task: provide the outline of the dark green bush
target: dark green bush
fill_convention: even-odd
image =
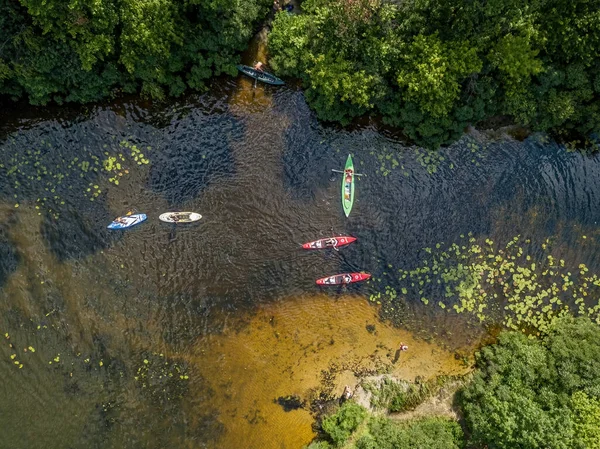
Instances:
[[[95,101],[121,91],[130,92],[140,91],[143,95],[157,99],[170,95],[178,96],[187,88],[205,90],[205,81],[215,75],[226,73],[234,74],[238,55],[247,45],[257,21],[265,17],[273,3],[268,0],[247,0],[239,3],[226,0],[174,2],[170,0],[79,0],[71,2],[60,0],[19,0],[0,2],[0,93],[14,98],[25,97],[33,104],[45,104],[52,100],[61,103],[66,101],[81,102]]]
[[[353,402],[345,402],[340,408],[336,414],[324,418],[322,424],[322,429],[337,446],[341,445],[349,438],[352,433],[364,420],[367,415],[366,409]]]
[[[386,418],[373,418],[369,425],[369,435],[360,438],[356,445],[357,449],[458,449],[463,447],[463,433],[458,423],[440,417],[431,417],[398,424]]]
[[[483,349],[478,355],[478,370],[471,384],[466,387],[459,398],[471,436],[472,444],[497,448],[584,448],[586,436],[577,430],[580,426],[587,427],[590,417],[597,413],[596,402],[600,397],[600,327],[584,318],[562,320],[544,340],[531,339],[519,333],[506,333],[501,335],[497,344]]]

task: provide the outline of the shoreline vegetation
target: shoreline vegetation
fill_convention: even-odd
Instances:
[[[318,417],[320,435],[306,448],[311,449],[391,449],[400,447],[404,449],[516,448],[567,448],[598,449],[600,443],[600,328],[586,318],[565,318],[558,321],[549,333],[541,337],[529,337],[520,332],[503,332],[495,344],[483,347],[476,355],[475,370],[463,376],[441,377],[424,382],[421,378],[411,382],[384,376],[361,381],[353,398]]]
[[[0,5],[0,30],[5,38],[0,44],[0,98],[26,99],[33,105],[94,102],[132,92],[156,101],[180,96],[187,90],[205,91],[208,80],[221,74],[235,75],[240,55],[261,23],[270,23],[268,42],[270,67],[279,76],[301,79],[308,103],[320,119],[345,125],[357,118],[371,115],[380,116],[385,124],[398,128],[417,145],[432,149],[455,142],[469,126],[485,128],[513,124],[533,132],[546,132],[570,147],[592,151],[597,149],[600,121],[600,0],[551,1],[545,0],[475,2],[415,0],[404,2],[388,0],[306,0],[291,13],[279,10],[271,23],[273,4],[268,0],[251,0],[243,2],[192,0],[181,4],[163,0],[118,2],[81,0],[75,2],[21,0]]]
[[[79,0],[75,2],[21,0],[1,3],[0,9],[0,95],[14,100],[25,98],[33,105],[94,102],[124,94],[139,93],[144,97],[156,100],[181,96],[187,89],[202,91],[207,89],[206,83],[210,78],[224,74],[235,75],[239,55],[247,46],[257,27],[266,17],[272,4],[269,0],[248,0],[243,2],[223,0],[174,2],[169,0],[153,0],[149,1]]]
[[[554,1],[542,0],[477,2],[429,0],[396,1],[376,0],[307,0],[302,3],[302,15],[277,14],[269,37],[270,63],[278,75],[302,78],[307,101],[321,119],[346,124],[356,117],[368,114],[381,114],[385,123],[401,128],[408,137],[421,146],[435,148],[455,141],[469,125],[489,125],[502,118],[536,132],[548,132],[556,138],[577,148],[598,148],[592,136],[600,130],[600,19],[597,14],[599,1]]]

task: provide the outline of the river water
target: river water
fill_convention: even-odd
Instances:
[[[598,158],[569,152],[540,135],[519,142],[508,138],[491,139],[474,132],[435,156],[406,145],[392,132],[369,122],[346,130],[319,123],[309,109],[299,88],[254,86],[250,79],[216,80],[208,93],[157,106],[134,100],[83,108],[51,108],[3,113],[0,140],[0,448],[298,448],[313,439],[311,405],[321,394],[336,396],[360,375],[385,369],[407,379],[464,372],[454,353],[476,344],[487,330],[469,318],[426,305],[407,293],[396,316],[400,329],[378,319],[377,304],[368,300],[392,266],[408,269],[419,265],[425,248],[458,240],[467,233],[480,240],[508,241],[518,234],[539,242],[551,236],[564,259],[598,268],[597,232],[600,170]],[[368,174],[357,181],[355,206],[347,220],[340,202],[340,180],[330,169],[341,169],[349,153],[353,155],[357,171]],[[374,273],[375,282],[342,289],[319,289],[314,279],[338,272],[362,270]],[[337,252],[304,252],[300,243],[335,234],[355,235],[358,242]],[[149,215],[147,222],[123,232],[108,232],[105,227],[113,218],[134,209]],[[158,214],[171,210],[191,210],[204,215],[198,224],[172,226],[158,221]],[[409,351],[393,364],[399,341],[409,345]]]

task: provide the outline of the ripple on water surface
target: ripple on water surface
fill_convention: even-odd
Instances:
[[[206,115],[196,109],[162,130],[164,136],[159,152],[154,153],[149,183],[152,189],[164,195],[170,205],[180,206],[197,197],[209,184],[234,175],[235,171],[234,159],[231,153],[231,143],[242,136],[241,124],[231,116],[226,114]]]
[[[321,385],[323,370],[335,374],[330,393],[339,394],[344,383],[355,382],[355,372],[368,372],[376,362],[389,365],[401,340],[411,348],[392,369],[405,379],[459,370],[452,354],[377,321],[377,310],[363,298],[387,287],[397,289],[389,316],[424,335],[445,338],[450,348],[473,342],[483,329],[467,327],[468,319],[436,306],[446,286],[442,276],[430,292],[397,277],[438,257],[453,243],[483,244],[488,238],[503,246],[519,234],[539,247],[551,238],[550,250],[530,250],[528,267],[551,254],[573,273],[581,262],[598,273],[599,158],[567,153],[560,147],[533,136],[524,142],[492,141],[473,134],[436,154],[409,147],[372,127],[341,129],[320,125],[296,89],[263,87],[243,78],[217,83],[213,92],[159,107],[133,102],[97,108],[75,118],[26,119],[15,128],[4,128],[0,153],[0,335],[9,334],[0,341],[0,422],[12,449],[43,447],[219,447],[300,447],[313,437],[308,409],[281,406],[307,404]],[[349,219],[344,217],[340,202],[340,179],[330,171],[341,168],[351,152],[357,169],[369,176],[357,180],[355,204]],[[317,289],[313,280],[338,271],[372,271],[374,281],[344,289]],[[359,242],[336,251],[302,252],[300,243],[334,234],[353,234]],[[114,217],[134,208],[149,215],[146,222],[125,232],[109,233],[104,228]],[[158,214],[172,208],[199,211],[204,219],[188,227],[159,223]]]

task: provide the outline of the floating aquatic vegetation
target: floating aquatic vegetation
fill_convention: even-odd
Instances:
[[[125,140],[119,142],[121,146],[130,150],[130,155],[133,160],[139,165],[145,164],[149,164],[149,159],[146,159],[141,151],[136,145],[129,142]],[[151,150],[151,146],[147,146],[146,149]]]
[[[129,150],[130,157],[128,158],[121,153],[112,156],[109,152],[104,152],[106,158],[103,162],[103,169],[107,172],[112,175],[109,179],[109,182],[119,186],[119,178],[129,173],[129,168],[130,162],[139,165],[146,165],[150,163],[149,159],[146,159],[144,155],[138,147],[127,140],[120,141],[120,146]],[[152,150],[149,145],[146,150]]]
[[[529,138],[539,144],[544,145],[550,143],[551,139],[549,135],[545,133],[539,132],[537,132],[530,135]]]
[[[30,354],[35,354],[38,350],[31,344],[23,344],[22,340],[25,339],[23,334],[14,339],[12,335],[5,331],[4,339],[9,348],[11,353],[9,357],[10,362],[18,369],[23,369]],[[70,352],[61,357],[61,353],[55,353],[49,352],[51,345],[48,347],[41,347],[41,352],[45,354],[40,357],[47,359],[47,365],[57,365],[65,367],[68,371],[72,379],[74,371],[81,371],[81,364],[76,362],[81,360],[82,354]],[[33,338],[46,343],[53,340],[57,336],[49,334],[56,330],[56,325],[36,324],[31,320],[26,327],[28,330],[26,340]],[[82,363],[89,364],[91,360],[88,356]],[[102,367],[105,363],[101,359],[98,366]],[[49,313],[45,315],[47,317],[52,313]],[[65,363],[65,357],[69,362]]]
[[[470,234],[461,236],[461,242],[446,246],[442,243],[435,244],[435,248],[424,248],[425,253],[431,257],[424,259],[421,266],[411,270],[399,269],[392,274],[399,285],[403,296],[418,298],[425,304],[432,303],[443,309],[460,313],[469,313],[477,317],[480,322],[500,322],[507,328],[545,332],[557,318],[567,315],[586,315],[600,324],[600,277],[596,274],[590,274],[587,265],[570,266],[565,261],[552,255],[552,246],[550,238],[537,248],[530,240],[516,236],[502,246],[488,239],[480,243]],[[392,313],[398,291],[387,285],[371,296],[371,300],[382,305],[384,313]]]
[[[409,172],[405,168],[404,164],[402,162],[402,154],[395,150],[384,148],[377,151],[377,158],[379,162],[378,172],[383,176],[387,176],[394,170],[400,167],[404,176],[409,176]],[[369,153],[373,156],[376,154],[373,150]]]
[[[446,158],[441,150],[432,151],[430,150],[419,148],[415,148],[414,151],[418,162],[426,169],[429,174],[435,174],[444,163],[451,170],[455,168],[454,163],[446,160]],[[471,136],[466,135],[454,145],[458,147],[466,147],[469,151],[471,155],[470,163],[480,166],[480,161],[486,157],[488,145],[489,144],[480,142]],[[455,149],[451,148],[450,151],[456,151]]]
[[[5,334],[4,332],[4,337],[11,351],[11,355],[9,357],[10,363],[14,365],[16,368],[21,369],[24,367],[23,363],[19,360],[17,358],[16,348],[14,346],[10,341],[10,336],[8,332],[6,332]],[[35,350],[32,351],[35,352]]]
[[[441,163],[445,161],[445,158],[439,150],[431,150],[416,148],[415,152],[417,160],[427,171],[430,175],[436,173]]]
[[[64,150],[52,148],[52,144],[43,140],[33,149],[23,149],[11,138],[4,147],[0,160],[0,176],[6,179],[17,209],[27,199],[31,199],[32,194],[38,196],[34,206],[40,216],[45,210],[58,220],[60,207],[65,205],[65,200],[81,193],[91,201],[95,200],[105,191],[102,186],[106,179],[105,174],[109,175],[108,182],[118,186],[121,177],[129,173],[132,166],[145,165],[150,163],[140,148],[127,140],[120,141],[118,148],[113,144],[104,144],[102,148],[89,148],[85,147],[68,152],[78,154],[72,157],[65,156]],[[145,150],[150,150],[149,145]]]
[[[574,152],[581,153],[585,155],[592,155],[600,151],[600,143],[597,139],[589,138],[582,141],[577,139],[572,141],[565,142],[564,146],[567,152]]]
[[[148,393],[153,399],[170,401],[181,398],[187,390],[187,382],[189,378],[188,370],[185,364],[175,362],[167,358],[164,354],[152,352],[148,354],[142,360],[134,378],[138,385]]]
[[[404,161],[403,154],[396,149],[383,147],[375,151],[371,151],[370,155],[376,157],[379,165],[376,170],[383,176],[387,176],[395,170],[400,169],[403,175],[408,177],[410,173]],[[415,147],[410,150],[411,155],[416,155],[416,160],[421,166],[427,170],[428,174],[435,174],[444,163],[450,170],[455,168],[454,162],[448,161],[443,151],[439,150],[433,151],[421,148]],[[466,136],[455,145],[467,148],[471,154],[470,162],[478,166],[480,165],[480,161],[486,157],[487,144],[479,142],[470,136]]]

